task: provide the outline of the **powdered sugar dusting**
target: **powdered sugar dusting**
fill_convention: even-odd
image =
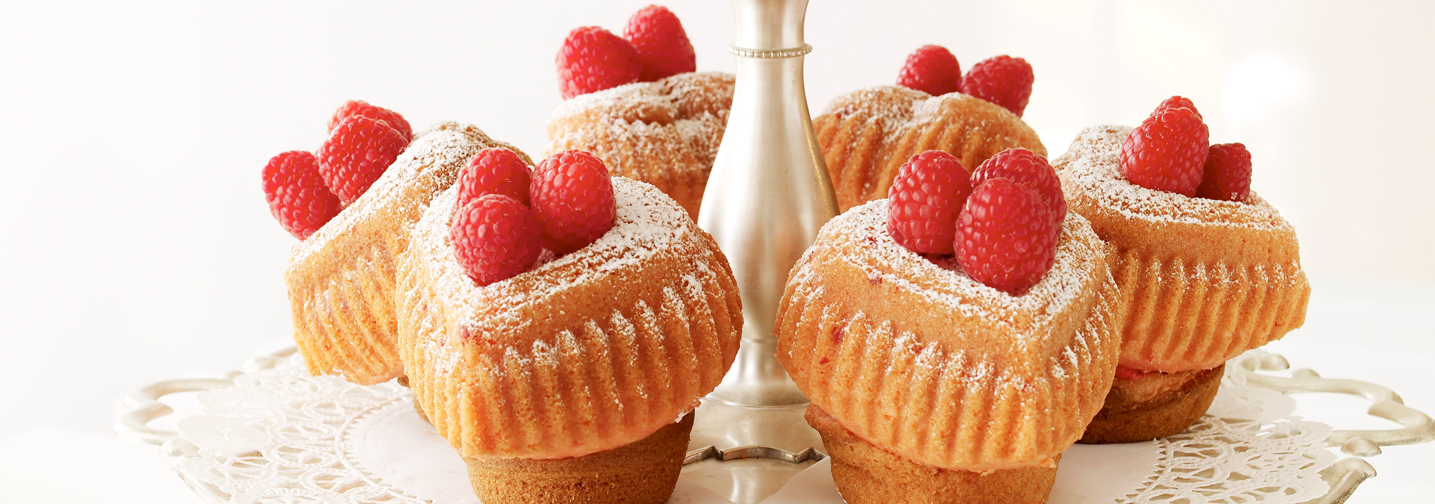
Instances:
[[[453,256],[448,236],[450,220],[457,196],[456,190],[451,188],[438,196],[414,232],[413,248],[423,247],[417,253],[435,260],[427,266],[433,269],[432,288],[456,310],[471,317],[481,311],[498,319],[483,319],[484,323],[520,329],[530,321],[512,315],[523,311],[518,308],[530,303],[546,302],[564,290],[583,285],[622,269],[636,267],[657,252],[671,248],[696,228],[685,212],[673,200],[649,185],[621,177],[612,177],[616,202],[616,218],[614,227],[596,241],[579,251],[550,261],[512,278],[482,287],[477,286],[466,274]],[[502,310],[478,310],[482,302],[503,299],[508,305]],[[472,326],[481,320],[471,318],[458,321],[463,327]],[[577,275],[551,275],[551,270],[577,271]],[[708,268],[703,257],[692,257],[703,268]]]
[[[655,82],[635,83],[576,97],[564,102],[555,110],[548,127],[550,142],[547,154],[574,148],[588,150],[600,155],[616,172],[642,179],[653,176],[646,173],[655,169],[644,165],[645,160],[669,161],[662,169],[683,173],[710,170],[726,124],[732,96],[732,75],[712,72],[678,74]],[[684,150],[677,146],[690,146],[686,158],[662,152]]]
[[[862,269],[871,282],[891,284],[921,295],[935,303],[972,317],[979,317],[1010,327],[1018,337],[1017,346],[1024,346],[1028,340],[1040,338],[1056,316],[1067,311],[1090,280],[1096,262],[1105,260],[1104,244],[1083,217],[1069,212],[1063,226],[1052,270],[1025,294],[1014,296],[980,283],[959,270],[954,261],[936,264],[898,244],[886,230],[888,199],[879,199],[854,208],[834,219],[824,226],[818,241],[845,248],[840,259]],[[803,261],[801,270],[794,272],[793,281],[808,281],[815,272],[811,262]],[[1029,313],[1036,317],[1026,322],[1012,319],[1013,313]]]
[[[860,89],[831,102],[823,115],[847,116],[859,110],[870,113],[870,121],[882,121],[886,123],[881,144],[890,148],[896,147],[900,138],[914,128],[924,129],[938,122],[948,121],[946,110],[955,102],[975,101],[988,106],[991,113],[967,117],[973,129],[990,134],[1004,129],[991,127],[992,120],[998,120],[1004,123],[1023,123],[1019,117],[1004,108],[976,97],[956,92],[933,96],[924,92],[896,86],[883,85]],[[993,140],[1012,145],[1023,143],[1019,138],[1004,136]],[[977,167],[966,167],[971,171]],[[1039,154],[1046,155],[1044,149]]]
[[[1084,129],[1072,143],[1067,152],[1053,162],[1070,198],[1089,198],[1087,202],[1131,218],[1153,222],[1180,223],[1265,229],[1282,229],[1293,232],[1277,210],[1252,191],[1245,203],[1193,197],[1142,187],[1127,181],[1120,167],[1120,150],[1133,128],[1122,126],[1096,126]]]
[[[417,197],[408,193],[419,179],[426,177],[453,178],[458,170],[481,149],[496,146],[505,146],[517,152],[515,148],[493,140],[476,127],[453,122],[440,122],[419,133],[394,162],[355,202],[347,207],[310,237],[296,244],[292,256],[292,262],[300,262],[306,257],[330,246],[335,238],[351,232],[357,224],[370,219],[381,212],[393,215],[409,215],[408,209],[426,207],[432,193]],[[413,222],[397,222],[398,228],[389,231],[396,234],[405,234]]]

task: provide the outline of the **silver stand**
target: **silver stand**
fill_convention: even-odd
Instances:
[[[812,50],[802,39],[807,0],[732,0],[736,21],[736,41],[731,51],[737,58],[736,86],[729,120],[705,192],[697,224],[713,236],[731,263],[741,293],[744,321],[742,343],[735,362],[719,386],[701,402],[692,436],[693,453],[712,447],[709,458],[747,459],[740,454],[767,453],[753,464],[780,464],[799,469],[794,463],[821,457],[805,450],[821,447],[821,438],[801,418],[808,402],[776,359],[775,325],[777,310],[790,269],[812,243],[822,225],[837,214],[837,204],[807,108],[803,77],[803,56]],[[754,502],[777,488],[786,478],[742,478],[739,465],[728,463],[734,480],[729,497],[737,503]],[[754,468],[770,474],[774,467]]]

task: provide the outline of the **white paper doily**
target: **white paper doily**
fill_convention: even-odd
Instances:
[[[178,420],[180,439],[192,445],[175,468],[182,478],[210,501],[240,504],[320,503],[475,503],[461,458],[414,411],[409,390],[392,382],[370,386],[357,386],[337,378],[309,376],[298,359],[290,357],[271,367],[236,376],[233,387],[202,392],[198,398],[204,413]],[[1229,373],[1208,415],[1185,433],[1157,441],[1116,445],[1077,445],[1064,454],[1050,503],[1103,502],[1194,504],[1300,503],[1326,495],[1330,488],[1319,474],[1337,458],[1324,446],[1331,427],[1294,417],[1295,401],[1274,391],[1243,386]],[[802,472],[765,503],[840,502],[825,460]],[[729,502],[683,477],[671,502],[698,504]]]

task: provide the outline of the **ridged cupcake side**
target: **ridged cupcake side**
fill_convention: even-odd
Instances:
[[[1300,264],[1296,232],[1277,210],[1253,192],[1242,202],[1210,200],[1153,190],[1131,184],[1121,175],[1119,151],[1131,128],[1100,126],[1084,129],[1064,156],[1054,160],[1071,210],[1089,219],[1097,234],[1117,248],[1111,266],[1124,300],[1122,365],[1138,369],[1177,372],[1214,368],[1243,352],[1278,339],[1303,324],[1311,288]]]

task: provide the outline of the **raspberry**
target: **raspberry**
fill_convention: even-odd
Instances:
[[[636,49],[627,41],[600,27],[582,27],[572,30],[565,40],[556,58],[560,91],[564,99],[635,82],[639,79],[643,68],[643,62]]]
[[[345,205],[352,204],[381,176],[408,144],[409,139],[383,121],[379,121],[360,115],[346,118],[331,133],[330,137],[321,145],[316,154],[319,162],[319,169],[325,183],[340,199]]]
[[[1031,94],[1034,77],[1033,68],[1023,59],[1002,55],[985,60],[973,66],[962,81],[962,92],[999,105],[1015,113],[1018,117],[1022,116]]]
[[[1203,178],[1197,190],[1197,196],[1210,199],[1244,202],[1249,196],[1252,168],[1250,154],[1242,143],[1238,143],[1210,145],[1203,171]]]
[[[1129,181],[1142,187],[1194,196],[1202,178],[1208,147],[1208,129],[1194,109],[1168,107],[1159,114],[1148,117],[1124,141],[1121,151],[1121,169]]]
[[[328,129],[331,133],[345,118],[356,115],[383,121],[396,130],[406,138],[412,138],[413,133],[410,124],[398,113],[388,109],[371,105],[363,101],[351,100],[342,105],[331,118],[328,124]]]
[[[1159,114],[1170,108],[1188,108],[1196,113],[1197,117],[1203,119],[1203,118],[1190,99],[1182,96],[1173,96],[1160,103],[1157,108],[1150,115],[1154,116]]]
[[[540,225],[529,208],[514,198],[500,194],[486,194],[459,207],[451,222],[450,239],[458,262],[478,285],[484,286],[516,276],[531,267],[542,251],[540,243]]]
[[[1043,278],[1053,265],[1060,230],[1038,193],[1016,182],[1003,178],[992,178],[976,186],[958,220],[955,249],[958,262],[967,274],[981,283],[1013,295],[1020,295]]]
[[[542,227],[544,246],[558,255],[563,255],[585,247],[606,233],[614,225],[616,208],[612,183],[606,167],[601,160],[584,151],[570,150],[553,155],[541,162],[534,171],[530,187],[531,205]]]
[[[680,73],[696,71],[694,49],[679,19],[665,7],[650,4],[633,14],[624,30],[624,36],[636,50],[642,60],[642,68],[639,81],[652,81]]]
[[[1039,193],[1059,228],[1067,212],[1067,207],[1059,178],[1046,159],[1023,148],[1015,148],[1000,152],[981,164],[972,174],[971,183],[975,187],[992,178],[1006,178]]]
[[[459,182],[458,206],[462,207],[469,201],[485,194],[502,194],[513,198],[526,205],[530,204],[529,190],[530,180],[530,169],[517,154],[507,148],[486,148],[478,153],[460,173]]]
[[[924,45],[908,56],[898,78],[897,85],[925,92],[934,96],[961,91],[962,77],[960,65],[956,57],[944,47],[937,45]]]
[[[967,171],[958,158],[945,152],[932,150],[913,156],[902,166],[889,191],[890,200],[887,227],[889,233],[899,244],[916,253],[945,255],[954,253],[953,244],[957,218],[972,191]]]
[[[307,238],[340,212],[343,208],[339,198],[328,189],[320,175],[318,164],[313,154],[302,151],[288,151],[275,156],[268,161],[262,172],[264,194],[271,212],[284,228],[294,236],[302,240]]]

